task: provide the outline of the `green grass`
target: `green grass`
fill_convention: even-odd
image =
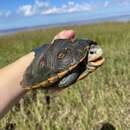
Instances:
[[[10,111],[0,122],[0,128],[3,130],[8,123],[16,124],[16,130],[98,130],[98,127],[104,122],[108,122],[114,126],[118,130],[130,130],[130,23],[106,23],[102,24],[84,25],[79,26],[65,27],[46,29],[24,32],[17,33],[9,36],[0,36],[0,68],[14,61],[29,52],[34,48],[41,45],[41,44],[50,42],[53,37],[61,30],[70,28],[74,30],[79,38],[83,38],[87,37],[91,39],[95,40],[102,46],[106,60],[105,64],[99,69],[85,79],[81,81],[61,92],[57,94],[52,95],[51,100],[51,106],[50,110],[47,109],[46,104],[44,99],[44,95],[42,91],[32,92],[29,93],[15,106]]]

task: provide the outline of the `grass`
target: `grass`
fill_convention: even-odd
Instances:
[[[55,28],[49,29],[43,29],[25,32],[22,32],[7,36],[0,36],[0,68],[14,61],[29,52],[34,48],[41,45],[43,43],[47,43],[51,41],[55,34],[64,29],[70,28],[74,30],[79,38],[87,37],[91,39],[95,40],[102,46],[106,60],[105,64],[102,67],[82,81],[80,81],[74,85],[59,93],[52,95],[51,100],[51,106],[50,110],[47,109],[46,104],[44,99],[44,95],[42,91],[30,92],[15,106],[10,111],[4,118],[0,120],[0,128],[3,130],[9,126],[16,130],[98,130],[103,123],[109,123],[114,126],[118,130],[130,130],[130,23],[103,23],[101,24],[85,25],[66,27]]]

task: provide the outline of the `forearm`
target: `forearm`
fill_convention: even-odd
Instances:
[[[26,69],[31,63],[34,57],[34,52],[32,52],[27,55],[19,59],[15,62],[5,67],[0,70],[0,117],[6,113],[9,109],[13,105],[26,93],[25,91],[20,84],[21,80],[22,82],[23,76],[23,75]]]
[[[20,84],[21,80],[22,81],[24,73],[27,68],[31,63],[34,58],[34,52],[32,52],[27,55],[21,58],[15,62],[5,67],[0,70],[0,117],[6,113],[12,106],[15,103],[26,93],[25,91]],[[72,40],[74,38],[75,34],[73,30],[65,30],[56,35],[53,40],[56,39],[68,39]]]

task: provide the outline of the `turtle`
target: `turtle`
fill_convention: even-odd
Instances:
[[[24,74],[23,79],[21,83],[22,86],[26,91],[40,88],[46,91],[50,89],[60,88],[62,89],[67,87],[84,78],[90,73],[91,73],[101,66],[104,62],[103,52],[100,46],[94,41],[87,38],[83,39],[76,39],[72,41],[68,39],[58,39],[54,40],[52,44],[45,44],[36,50],[35,51],[35,57],[31,64],[29,65]]]

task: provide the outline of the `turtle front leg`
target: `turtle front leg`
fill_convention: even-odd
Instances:
[[[86,67],[87,69],[79,76],[77,80],[81,80],[88,76],[88,75],[96,70],[96,67],[86,65],[88,66]]]
[[[101,58],[95,61],[88,62],[86,65],[86,68],[84,72],[82,73],[81,74],[77,80],[81,80],[87,76],[91,73],[95,71],[97,69],[102,65],[103,65],[105,59],[103,58]]]

